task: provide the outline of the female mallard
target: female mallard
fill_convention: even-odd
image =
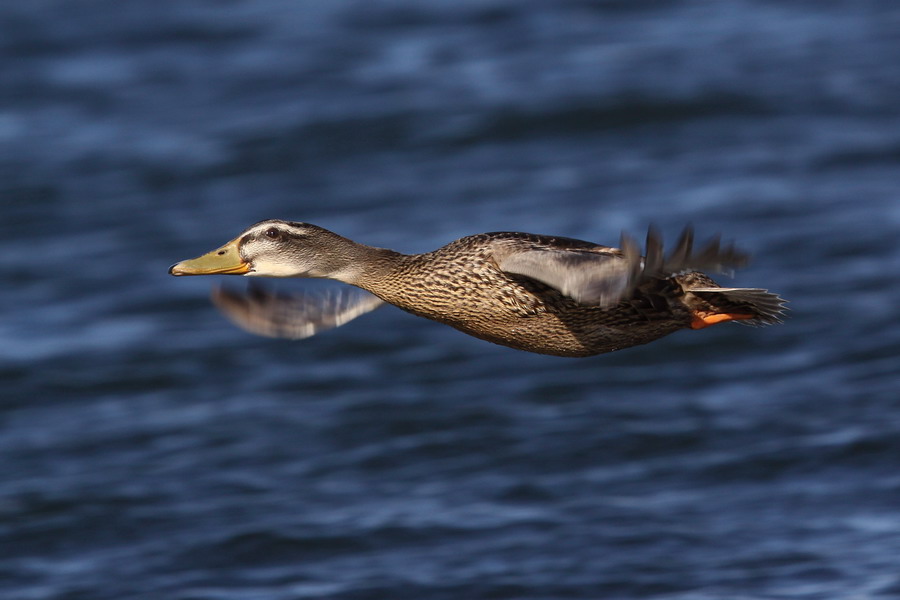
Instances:
[[[203,256],[175,264],[169,270],[171,275],[238,274],[255,276],[331,278],[371,292],[329,297],[279,296],[255,289],[246,295],[217,289],[212,296],[217,306],[238,325],[254,333],[275,337],[302,338],[347,322],[387,302],[416,315],[442,322],[480,339],[530,352],[575,357],[594,355],[646,343],[683,328],[699,329],[733,319],[748,324],[780,323],[784,300],[760,288],[722,288],[700,270],[723,272],[744,265],[748,257],[731,246],[721,247],[716,239],[694,254],[692,230],[685,229],[674,251],[664,258],[660,236],[652,229],[648,232],[645,257],[641,257],[635,241],[623,234],[620,249],[569,238],[510,232],[487,233],[464,237],[432,252],[410,255],[359,244],[320,227],[304,223],[268,219],[250,227],[231,242]]]

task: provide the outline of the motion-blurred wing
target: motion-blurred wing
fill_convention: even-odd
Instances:
[[[276,338],[303,339],[325,330],[340,326],[384,304],[382,300],[367,292],[353,288],[340,289],[322,293],[277,294],[257,284],[252,284],[244,294],[220,287],[212,289],[212,302],[232,322],[246,331],[263,336]]]
[[[749,261],[749,255],[739,250],[731,243],[723,246],[718,235],[714,237],[696,253],[693,249],[694,234],[691,227],[685,227],[674,249],[663,259],[661,235],[653,228],[649,228],[647,236],[647,263],[644,268],[644,273],[650,277],[667,277],[675,274],[692,271],[702,271],[733,275],[734,269],[744,267]],[[654,263],[650,262],[651,256],[658,257]]]
[[[578,250],[535,249],[518,252],[508,255],[499,261],[499,267],[505,272],[529,277],[552,287],[582,304],[608,306],[615,304],[629,291],[630,275],[629,263],[621,257],[613,254]]]
[[[581,304],[608,307],[629,296],[637,286],[648,279],[668,277],[680,273],[697,270],[726,273],[747,263],[748,256],[730,245],[723,247],[716,237],[698,252],[693,252],[693,230],[688,227],[683,232],[673,251],[666,257],[663,253],[662,239],[657,231],[651,227],[647,235],[645,257],[641,257],[637,243],[623,232],[620,250],[598,246],[597,250],[537,248],[511,253],[500,258],[498,264],[502,271],[532,278],[558,290]]]

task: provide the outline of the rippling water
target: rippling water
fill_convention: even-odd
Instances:
[[[893,2],[618,2],[497,0],[357,2],[57,2],[9,3],[0,8],[0,243],[5,278],[0,326],[0,594],[5,598],[349,599],[610,598],[898,598],[900,542],[900,106],[900,13]],[[209,278],[171,279],[168,264],[216,247],[256,220],[272,217],[311,221],[365,243],[412,252],[428,250],[468,233],[516,229],[615,243],[622,228],[638,233],[654,221],[671,237],[689,220],[701,233],[721,231],[756,255],[736,284],[771,288],[793,301],[787,324],[762,330],[730,326],[676,334],[653,344],[591,359],[560,359],[509,351],[389,308],[302,343],[253,338],[227,325],[208,303]]]

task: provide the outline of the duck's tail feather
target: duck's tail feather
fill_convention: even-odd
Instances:
[[[731,319],[739,323],[754,326],[760,326],[781,323],[787,309],[785,305],[787,301],[766,289],[756,288],[699,287],[686,290],[699,296],[723,314],[742,315]]]

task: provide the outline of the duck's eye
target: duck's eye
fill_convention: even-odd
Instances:
[[[271,239],[276,240],[280,238],[280,232],[277,228],[271,227],[264,232],[265,236]]]

